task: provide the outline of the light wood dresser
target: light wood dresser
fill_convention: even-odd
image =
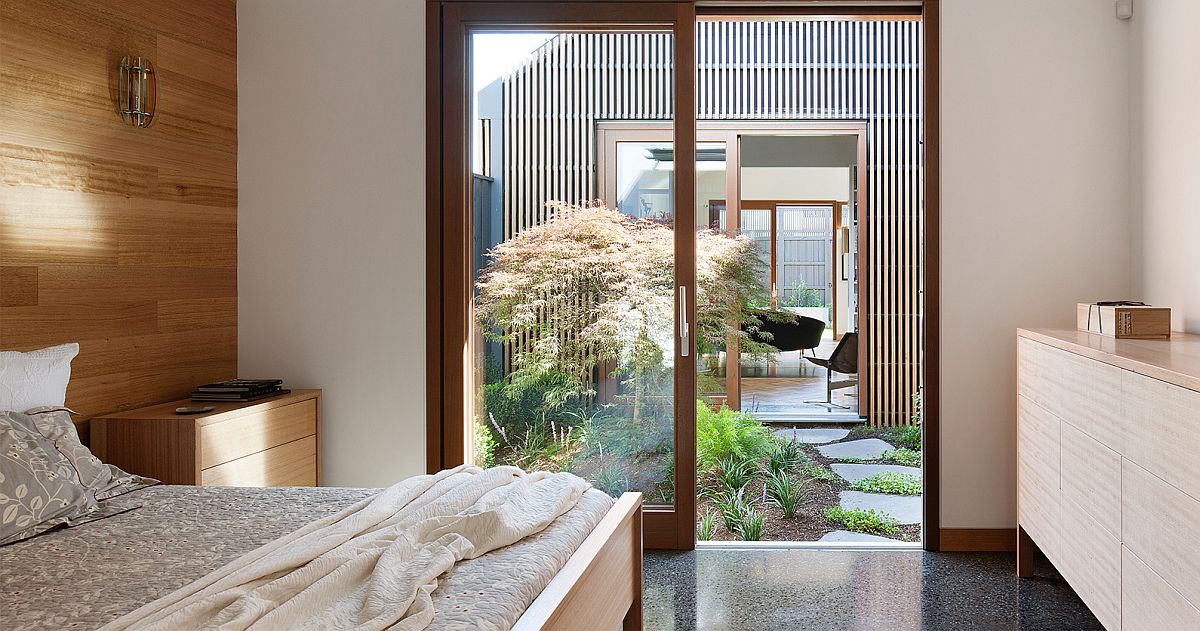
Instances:
[[[1169,340],[1119,340],[1079,331],[1023,330],[1019,332],[1018,510],[1018,575],[1030,576],[1035,548],[1045,554],[1107,629],[1168,631],[1200,629],[1200,336],[1176,334]]]
[[[194,402],[185,400],[99,417],[92,420],[91,448],[98,457],[129,472],[156,478],[167,484],[218,486],[316,486],[321,484],[321,390],[297,390],[285,395],[246,403]],[[173,411],[179,406],[213,405],[214,411],[196,415],[178,415]]]

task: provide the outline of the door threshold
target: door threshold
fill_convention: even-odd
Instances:
[[[874,542],[854,542],[786,541],[697,541],[695,545],[697,550],[817,550],[842,551],[919,551],[923,550],[921,542],[908,542],[898,541],[894,543]]]

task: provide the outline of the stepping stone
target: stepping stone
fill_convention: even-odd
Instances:
[[[800,443],[815,444],[828,443],[844,439],[848,435],[850,430],[846,429],[824,428],[798,428],[781,429],[774,432],[776,436],[789,441],[794,440]]]
[[[873,509],[877,512],[885,513],[897,519],[902,524],[921,524],[922,506],[922,496],[903,496],[886,494],[868,493],[856,491],[841,491],[840,496],[840,503],[841,507],[848,510],[859,509]]]
[[[836,530],[821,537],[818,542],[865,542],[896,543],[900,540],[890,539],[886,537],[843,530]]]
[[[892,445],[880,439],[870,438],[822,446],[818,448],[821,454],[828,458],[856,458],[864,460],[870,460],[879,459],[886,451],[894,449]]]
[[[890,472],[910,474],[921,478],[921,468],[896,465],[872,464],[840,464],[836,463],[829,466],[838,475],[849,482],[853,483],[884,472]]]

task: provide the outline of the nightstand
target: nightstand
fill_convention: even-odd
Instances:
[[[288,394],[246,403],[198,402],[184,400],[97,417],[91,420],[91,449],[100,458],[129,472],[156,478],[166,484],[214,486],[317,486],[321,484],[321,390],[296,390]],[[213,405],[214,411],[195,415],[177,415],[174,409],[189,405]]]

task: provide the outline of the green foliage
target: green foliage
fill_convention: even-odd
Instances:
[[[821,295],[817,290],[809,288],[802,278],[798,283],[791,288],[791,291],[786,291],[779,298],[779,305],[782,307],[822,307],[826,306],[825,302],[821,299]]]
[[[476,420],[474,435],[474,459],[476,465],[484,468],[488,468],[495,465],[495,452],[497,444],[494,431],[487,423]]]
[[[598,488],[611,496],[616,497],[629,490],[630,484],[621,467],[615,464],[611,464],[601,468],[596,472],[593,484]]]
[[[920,495],[922,491],[921,480],[916,476],[910,474],[887,471],[868,477],[853,484],[852,488],[859,491],[900,495]]]
[[[773,438],[769,429],[750,414],[725,408],[715,411],[701,401],[697,401],[697,458],[702,466],[711,467],[731,456],[735,456],[739,459],[752,459],[765,456],[771,452],[773,445]]]
[[[771,455],[768,466],[769,472],[773,474],[784,473],[797,467],[808,461],[808,457],[800,447],[796,440],[779,442]]]
[[[838,457],[836,458],[840,463],[851,464],[865,464],[871,461],[856,457]]]
[[[745,518],[751,510],[751,505],[744,497],[744,489],[734,493],[726,493],[719,496],[715,500],[726,529],[733,534],[741,533]]]
[[[731,454],[722,461],[720,469],[717,474],[726,494],[737,494],[745,488],[757,473],[757,467],[753,460],[741,459]]]
[[[741,527],[737,534],[739,534],[743,541],[757,541],[761,540],[765,519],[765,512],[753,509],[747,507],[741,519]]]
[[[717,514],[711,511],[707,511],[705,515],[700,519],[697,537],[699,541],[711,541],[715,533]]]
[[[907,448],[918,451],[920,450],[922,442],[922,431],[920,425],[909,425],[904,428],[900,434],[899,439]]]
[[[902,465],[917,467],[921,466],[921,452],[906,448],[901,447],[899,448],[885,451],[882,456],[883,459]]]
[[[767,483],[767,492],[770,502],[780,508],[786,518],[793,518],[803,498],[804,483],[796,484],[786,471],[777,474],[773,473],[768,476]]]
[[[842,481],[842,478],[825,465],[815,464],[806,465],[802,469],[802,474],[809,479],[824,482],[831,485],[838,484]]]
[[[878,512],[873,509],[858,509],[848,510],[836,505],[825,510],[826,518],[843,526],[850,531],[879,535],[894,535],[898,533],[899,521],[885,513]]]

